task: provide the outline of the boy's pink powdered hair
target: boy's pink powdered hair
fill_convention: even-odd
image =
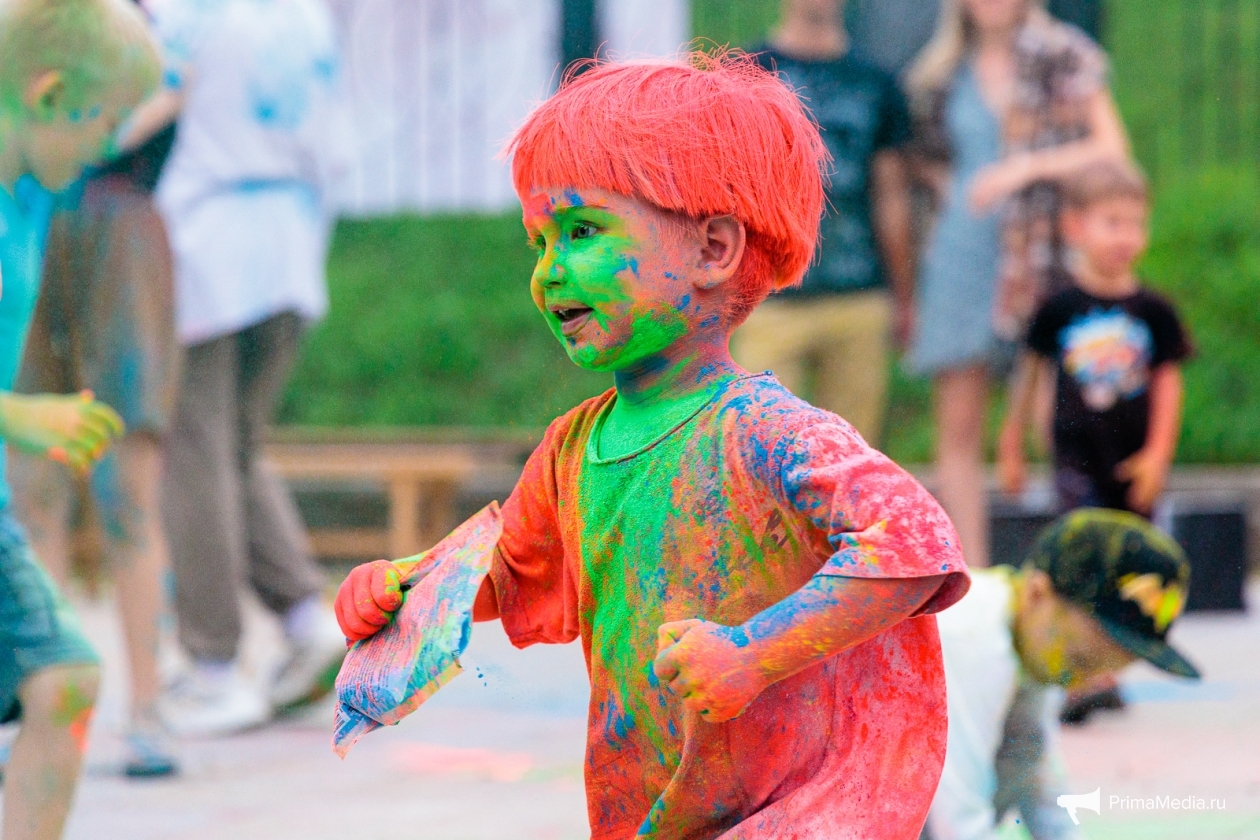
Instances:
[[[824,202],[822,171],[829,158],[815,122],[791,89],[744,54],[692,52],[679,59],[592,63],[584,74],[567,73],[558,92],[530,115],[508,144],[515,189],[522,199],[538,188],[596,188],[645,200],[658,207],[696,219],[731,214],[745,225],[747,240],[732,313],[739,322],[770,292],[798,284],[813,256]]]

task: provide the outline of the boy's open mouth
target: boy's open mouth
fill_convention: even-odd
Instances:
[[[594,312],[591,308],[576,304],[570,305],[560,305],[549,307],[561,323],[561,330],[564,335],[569,336],[576,334],[586,323]]]

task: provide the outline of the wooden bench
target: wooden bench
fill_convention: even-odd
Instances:
[[[372,484],[381,487],[387,501],[388,519],[386,528],[314,527],[310,532],[313,550],[320,557],[407,557],[429,547],[455,527],[457,490],[480,469],[520,459],[537,437],[533,433],[489,431],[476,434],[439,430],[322,430],[283,428],[273,430],[265,451],[269,463],[287,482],[352,485]]]

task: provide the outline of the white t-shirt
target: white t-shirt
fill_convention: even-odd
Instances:
[[[946,679],[949,724],[946,759],[928,821],[931,840],[996,840],[998,820],[1011,808],[1017,809],[1034,840],[1080,840],[1082,836],[1055,799],[1063,791],[1063,764],[1059,755],[1057,714],[1062,702],[1062,690],[1037,685],[1022,673],[1011,630],[1013,589],[1008,571],[1000,568],[973,571],[970,591],[959,603],[937,615]]]
[[[147,4],[166,52],[165,85],[183,90],[185,99],[174,147],[157,189],[157,202],[167,225],[175,260],[177,329],[184,344],[194,344],[235,332],[284,311],[295,311],[309,319],[320,318],[328,308],[324,269],[331,218],[329,193],[347,170],[350,157],[349,120],[341,90],[333,22],[322,0],[152,0]]]

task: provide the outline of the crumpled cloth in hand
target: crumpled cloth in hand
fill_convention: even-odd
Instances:
[[[345,658],[336,681],[337,702],[332,749],[342,758],[363,735],[384,725],[395,725],[463,670],[458,660],[470,640],[473,602],[489,569],[502,528],[498,504],[493,502],[420,557],[403,579],[404,602],[390,623],[372,637],[355,643]]]

